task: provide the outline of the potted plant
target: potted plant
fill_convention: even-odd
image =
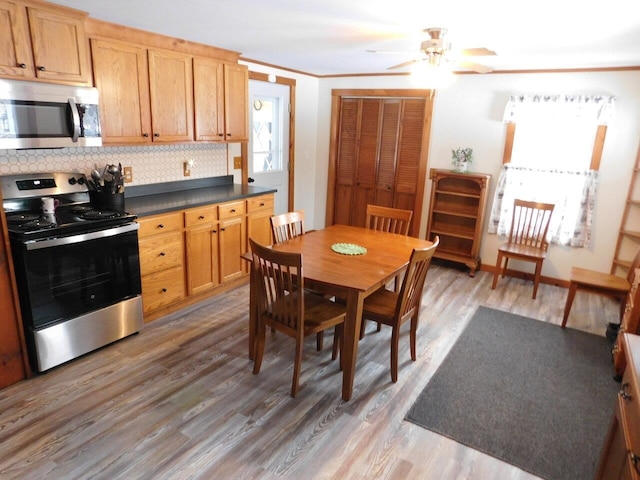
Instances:
[[[473,149],[469,148],[459,148],[452,151],[452,158],[453,170],[457,172],[466,172],[469,164],[472,162]]]

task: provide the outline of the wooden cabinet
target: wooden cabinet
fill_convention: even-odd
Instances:
[[[183,263],[184,256],[182,212],[171,213],[147,217],[140,219],[139,241],[143,307],[145,315],[161,308],[178,302],[185,298],[185,281]]]
[[[140,46],[109,40],[91,39],[91,48],[93,63],[94,82],[100,93],[100,104],[103,144],[145,144],[151,142],[151,114],[150,107],[147,50]]]
[[[422,206],[422,194],[426,173],[426,156],[423,152],[423,141],[430,105],[425,98],[360,98],[346,97],[340,99],[340,106],[337,137],[335,141],[335,183],[333,187],[332,204],[328,206],[328,212],[333,212],[328,223],[365,226],[367,204],[412,210],[416,219],[411,227],[411,234],[417,237],[419,229],[419,219]]]
[[[612,352],[615,373],[617,378],[621,378],[625,370],[626,364],[626,357],[624,349],[623,332],[634,334],[640,333],[640,269],[635,269],[632,278],[631,288],[627,296],[624,310],[617,337]]]
[[[220,284],[219,257],[218,213],[216,205],[196,208],[185,211],[185,233],[187,280],[187,295],[194,295],[213,288]]]
[[[84,25],[86,13],[53,5],[46,5],[38,3],[0,0],[0,76],[28,79],[34,78],[51,82],[70,83],[84,85],[91,84],[89,51]]]
[[[210,58],[196,57],[193,61],[194,88],[195,140],[202,141],[238,142],[248,140],[248,70],[246,66],[226,63]]]
[[[249,133],[248,120],[248,67],[237,64],[224,64],[224,87],[225,109],[225,137],[227,142],[236,142],[247,141]]]
[[[262,245],[272,245],[272,237],[270,219],[274,212],[274,194],[264,195],[265,196],[254,197],[247,199],[246,203],[247,217],[247,238],[251,238],[255,241]]]
[[[640,479],[640,336],[622,332],[619,336],[623,345],[626,359],[626,365],[611,424],[600,459],[596,479],[601,480]]]
[[[430,177],[432,181],[427,232],[427,239],[432,240],[437,234],[440,238],[440,244],[434,256],[446,260],[463,263],[469,267],[471,277],[480,266],[479,251],[486,205],[486,197],[490,178],[489,174],[460,173],[444,170],[430,169]]]
[[[219,222],[220,262],[220,276],[223,283],[243,275],[245,273],[243,262],[241,255],[247,251],[246,232],[245,201],[228,202],[218,206]]]
[[[11,273],[11,265],[8,238],[6,232],[6,226],[3,213],[0,212],[1,219],[0,226],[0,389],[26,378],[28,372],[26,358],[24,354],[21,331],[21,322],[18,312],[17,292],[15,291]]]
[[[149,81],[153,142],[186,142],[193,141],[193,84],[192,57],[182,53],[164,50],[148,50],[149,70]]]

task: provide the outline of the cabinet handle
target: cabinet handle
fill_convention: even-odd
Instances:
[[[141,135],[145,138],[148,138],[149,136],[149,134],[148,133],[144,133]]]
[[[20,63],[19,65],[18,63],[18,67],[24,69],[28,68],[26,67],[28,66],[24,63]]]
[[[636,455],[634,452],[630,451],[628,453],[630,461],[634,468],[636,472],[636,473],[640,474],[640,470],[638,465],[640,460],[640,456]]]
[[[225,230],[225,228],[221,228],[220,230],[224,232]]]
[[[618,393],[620,397],[624,400],[630,401],[632,398],[632,396],[626,392],[626,390],[629,385],[628,383],[624,383]]]
[[[159,224],[157,227],[157,228],[161,228],[161,229],[165,227],[163,224]]]
[[[159,256],[163,257],[164,255],[165,257],[165,252],[160,252]]]
[[[232,213],[236,213],[236,210],[235,209],[231,209],[230,212]]]
[[[201,220],[205,219],[205,216],[201,215],[197,218],[199,218]]]
[[[219,137],[223,137],[223,134],[221,133],[218,134]]]
[[[225,134],[229,137],[233,135],[230,133]]]
[[[217,230],[213,229],[215,230],[212,230],[212,233],[217,233]]]
[[[167,291],[167,289],[166,288],[162,288],[161,291],[162,293],[166,293]]]
[[[36,68],[40,71],[44,71],[46,70],[44,66],[39,66]]]
[[[159,133],[154,133],[153,136],[157,138],[160,136]]]
[[[262,201],[259,205],[260,207],[264,207],[265,205],[264,201],[263,203]]]

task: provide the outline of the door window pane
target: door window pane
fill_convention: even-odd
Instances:
[[[279,120],[282,113],[279,99],[273,97],[255,96],[253,99],[252,131],[253,161],[253,173],[279,171],[283,170],[281,153],[282,145],[281,133],[279,128],[280,122]]]

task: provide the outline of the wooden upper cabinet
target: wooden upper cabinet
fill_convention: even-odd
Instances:
[[[34,77],[35,73],[32,53],[30,45],[28,26],[25,8],[13,2],[0,0],[0,74],[3,76],[21,77],[27,79]]]
[[[196,57],[193,61],[195,126],[195,141],[225,141],[224,114],[224,63],[210,58]]]
[[[85,12],[54,6],[0,0],[0,75],[5,76],[28,78],[35,78],[53,82],[89,85],[91,81],[87,39],[84,26]]]
[[[195,57],[193,66],[194,74],[195,120],[195,139],[201,141],[239,142],[248,140],[248,70],[246,66],[226,63],[210,58]]]
[[[247,141],[249,132],[248,121],[248,69],[245,65],[231,64],[225,64],[224,69],[225,113],[225,133],[226,141],[232,142]]]
[[[100,93],[101,125],[104,144],[145,144],[151,142],[151,119],[149,95],[149,84],[146,48],[134,45],[108,40],[91,39],[91,47],[95,85]]]
[[[193,131],[193,87],[192,56],[176,52],[163,50],[148,50],[150,95],[153,142],[186,142],[193,141],[194,136]]]

